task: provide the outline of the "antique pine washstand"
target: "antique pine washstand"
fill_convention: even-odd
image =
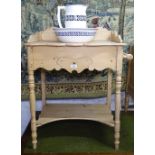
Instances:
[[[103,123],[112,127],[114,127],[115,149],[119,149],[120,137],[120,119],[121,97],[121,86],[122,64],[123,58],[132,59],[132,55],[123,53],[123,46],[127,44],[122,42],[120,36],[115,33],[102,28],[98,28],[95,38],[92,42],[84,43],[63,43],[58,41],[52,28],[47,29],[47,30],[31,35],[26,45],[28,49],[28,64],[29,86],[30,98],[31,122],[32,140],[33,148],[36,149],[37,145],[37,127],[38,127],[47,123],[59,120],[72,119],[91,120]],[[100,70],[108,69],[108,82],[107,99],[105,104],[94,104],[96,105],[89,104],[85,105],[69,104],[50,104],[46,103],[46,85],[45,70],[50,71],[54,69],[59,70],[64,69],[71,73],[74,70],[80,73],[85,69],[102,71]],[[41,68],[42,102],[43,108],[38,120],[36,120],[36,113],[35,104],[36,100],[35,95],[35,88],[34,71]],[[112,70],[116,72],[116,89],[115,112],[115,121],[111,112],[111,96]]]

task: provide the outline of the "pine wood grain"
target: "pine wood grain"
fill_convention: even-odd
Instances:
[[[72,120],[76,119],[85,120],[93,120],[99,122],[104,123],[110,126],[114,126],[113,116],[109,109],[109,107],[107,104],[101,105],[103,104],[95,104],[97,105],[91,104],[86,105],[84,104],[47,104],[44,106],[38,121],[37,122],[37,126],[40,126],[47,123],[56,121],[61,120]]]
[[[62,119],[85,119],[99,121],[108,125],[114,126],[115,130],[115,149],[118,150],[120,141],[120,116],[121,96],[120,92],[121,90],[121,86],[122,64],[123,58],[131,59],[131,56],[123,53],[123,45],[125,45],[122,41],[121,37],[117,33],[109,31],[106,29],[98,28],[94,41],[87,43],[62,43],[58,41],[54,32],[52,28],[47,29],[47,30],[31,35],[26,45],[28,48],[28,69],[29,79],[31,114],[32,117],[31,122],[32,140],[33,148],[36,149],[37,145],[37,126],[50,122]],[[43,109],[42,113],[36,125],[35,110],[35,94],[34,71],[40,68],[47,70],[57,70],[64,69],[71,73],[71,72],[76,71],[79,73],[86,69],[92,70],[96,70],[100,71],[108,68],[116,72],[116,86],[115,119],[113,123],[113,117],[110,110],[109,106],[107,106],[110,102],[111,85],[110,83],[111,79],[111,75],[109,74],[108,82],[109,87],[108,94],[108,104],[106,104],[102,107],[94,106],[88,106],[84,105],[80,106],[66,105],[61,105],[53,106],[45,105]],[[45,76],[42,71],[42,91],[45,91]],[[42,99],[43,105],[46,99],[45,93],[42,93]]]

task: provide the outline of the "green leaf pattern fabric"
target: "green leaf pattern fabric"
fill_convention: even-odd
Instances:
[[[81,4],[86,4],[88,5],[87,14],[87,19],[88,27],[94,27],[94,23],[92,21],[96,18],[98,18],[97,25],[98,26],[105,27],[110,29],[113,31],[118,31],[119,27],[120,8],[123,0],[81,0],[83,1],[77,0],[21,0],[21,39],[22,43],[21,54],[21,67],[22,83],[27,83],[28,81],[27,68],[27,58],[26,49],[24,45],[30,35],[36,32],[44,30],[49,27],[53,26],[58,27],[57,16],[56,18],[57,6],[60,5],[64,5],[68,3],[78,4],[83,3]],[[48,81],[56,82],[67,81],[73,82],[73,79],[76,79],[76,82],[80,81],[84,82],[87,81],[91,82],[92,81],[97,81],[101,79],[102,79],[105,74],[106,70],[100,73],[96,72],[91,72],[85,71],[79,76],[75,74],[70,75],[64,71],[58,72],[57,74],[54,70],[52,76],[48,75]],[[126,42],[130,45],[133,45],[134,40],[133,36],[134,8],[133,0],[126,0],[126,5],[124,17],[124,26],[123,30],[124,34],[124,42]],[[40,79],[39,76],[39,72],[40,71],[36,72],[36,79],[37,83]],[[126,67],[124,67],[124,72],[126,71]],[[62,20],[63,18],[63,13],[62,15]],[[60,78],[55,78],[58,77]]]

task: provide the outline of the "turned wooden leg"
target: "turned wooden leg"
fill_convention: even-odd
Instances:
[[[32,139],[33,149],[36,149],[37,145],[37,135],[36,120],[36,115],[35,100],[35,92],[34,87],[35,89],[34,78],[34,73],[33,71],[29,71],[29,84],[30,98],[30,102],[31,118],[31,125]]]
[[[116,101],[115,106],[115,149],[117,150],[119,149],[120,137],[120,114],[121,100],[121,73],[117,73],[116,76],[116,99],[115,103]]]
[[[107,96],[107,102],[106,102],[110,110],[111,108],[111,101],[112,87],[112,72],[109,68],[108,73],[108,83]]]
[[[45,74],[45,70],[41,69],[41,84],[42,98],[42,105],[44,106],[46,102],[46,88],[45,81],[46,79]]]

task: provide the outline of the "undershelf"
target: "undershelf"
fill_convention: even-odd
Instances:
[[[114,127],[113,115],[112,114],[108,105],[106,104],[85,104],[45,104],[40,115],[38,120],[37,121],[37,127],[44,125],[44,124],[56,121],[63,120],[90,120],[95,121]]]

